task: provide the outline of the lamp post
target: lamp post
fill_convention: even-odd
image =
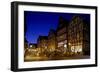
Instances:
[[[64,45],[64,54],[65,54],[67,49],[67,45],[65,43]]]

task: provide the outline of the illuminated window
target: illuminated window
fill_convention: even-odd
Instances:
[[[64,43],[63,42],[59,42],[58,45],[58,47],[61,47]]]
[[[76,52],[74,53],[81,52],[82,52],[82,45],[78,45],[80,46],[71,46],[71,52]]]

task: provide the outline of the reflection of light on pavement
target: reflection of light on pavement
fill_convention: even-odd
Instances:
[[[34,60],[32,61],[37,60],[42,60],[42,59],[46,60],[48,58],[46,57],[42,57],[38,56],[34,57],[36,56],[31,57],[33,56],[27,56],[26,55],[25,60]]]
[[[35,57],[27,56],[26,59],[40,59],[42,57]]]
[[[42,56],[44,57],[42,57],[38,56],[40,57],[32,57],[28,56],[24,59],[28,62],[29,61],[38,61],[47,60],[45,61],[50,60],[56,60],[67,59],[65,60],[72,59],[89,59],[91,57],[89,56],[82,56],[78,55],[80,56],[76,56],[66,57],[56,57],[50,58]]]

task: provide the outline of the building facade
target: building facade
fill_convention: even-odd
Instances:
[[[74,52],[72,53],[80,54],[89,55],[90,53],[90,47],[89,44],[90,46],[90,41],[89,36],[90,38],[90,32],[89,34],[90,31],[89,24],[80,17],[78,16],[74,16],[71,21],[68,27],[68,46],[69,52]]]
[[[56,37],[56,31],[52,29],[49,31],[48,38],[48,51],[52,51],[51,52],[56,50],[57,46],[57,44],[56,40],[57,42]]]
[[[67,36],[68,30],[67,31],[68,27],[68,23],[70,23],[62,17],[59,18],[59,23],[57,29],[57,37],[56,35],[57,41],[57,48],[62,51],[65,52],[67,51],[67,46],[68,40],[67,42],[68,38]]]
[[[44,53],[47,49],[48,41],[48,37],[46,36],[39,36],[37,42],[37,46],[41,54],[45,54]]]

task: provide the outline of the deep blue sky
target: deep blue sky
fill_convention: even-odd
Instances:
[[[37,39],[39,35],[47,36],[49,31],[51,28],[56,30],[57,26],[59,21],[58,21],[60,16],[64,17],[65,19],[71,21],[71,20],[74,15],[78,15],[82,17],[84,19],[90,22],[90,14],[79,14],[65,13],[61,13],[47,12],[36,12],[28,11],[24,11],[25,21],[26,24],[25,25],[27,30],[26,31],[26,35],[25,36],[26,38],[29,43],[37,43]]]

